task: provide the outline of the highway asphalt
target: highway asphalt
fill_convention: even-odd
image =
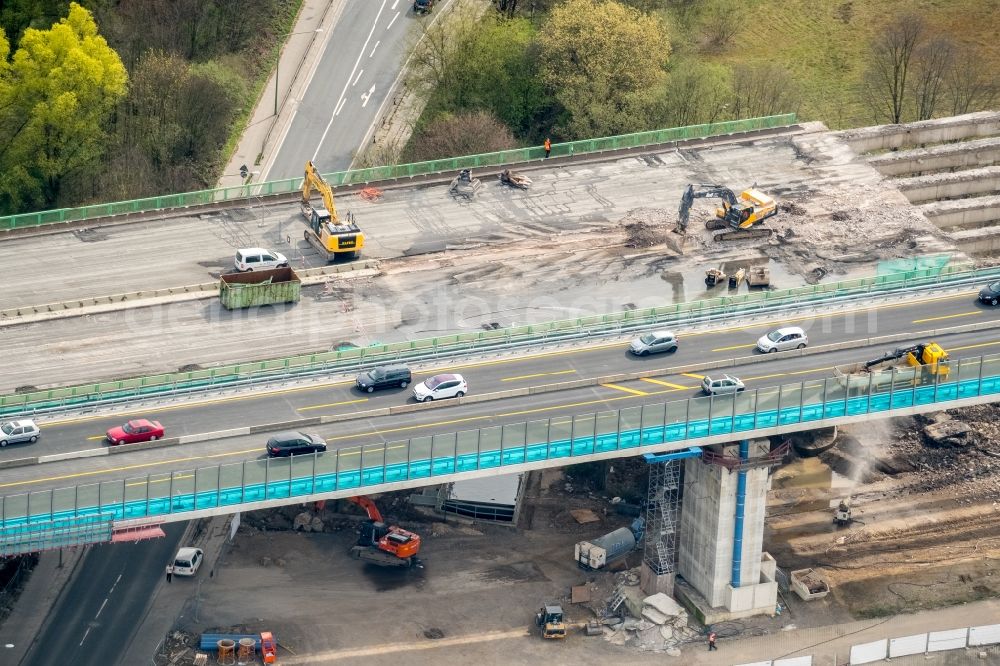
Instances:
[[[327,40],[324,52],[316,66],[308,89],[297,105],[296,112],[271,166],[260,178],[266,181],[302,177],[305,162],[311,159],[322,173],[345,170],[349,167],[359,146],[366,138],[401,69],[405,58],[420,32],[420,27],[408,0],[351,0]]]
[[[420,411],[403,416],[365,418],[305,428],[326,438],[332,447],[345,447],[469,429],[684,399],[697,395],[701,373],[694,371],[687,374],[668,374],[646,379]],[[627,355],[623,341],[515,358],[491,360],[433,370],[459,370],[469,379],[471,395],[630,371],[686,365],[755,354],[751,345],[774,324],[688,334],[679,331],[681,347],[675,354],[637,358]],[[363,394],[342,382],[330,385],[276,392],[258,397],[236,397],[142,413],[163,421],[170,435],[197,433],[285,420],[351,412],[412,402],[409,388]],[[0,495],[128,477],[136,477],[262,457],[265,434],[237,437],[110,456],[93,457],[4,470],[0,476]],[[813,345],[997,319],[1000,311],[979,307],[966,296],[951,296],[921,303],[879,307],[872,310],[811,321],[783,321],[804,325]],[[781,356],[724,371],[743,378],[749,390],[829,377],[834,365],[866,360],[902,343],[837,351],[799,357]],[[122,414],[110,417],[70,419],[43,425],[44,437],[38,444],[0,451],[0,459],[99,448],[103,429],[132,415]],[[954,359],[1000,353],[1000,331],[989,330],[937,337]],[[417,380],[428,372],[418,371]]]
[[[52,610],[41,633],[21,663],[25,666],[105,666],[116,663],[140,622],[152,597],[152,592],[164,576],[165,567],[175,554],[187,522],[164,524],[165,537],[133,543],[102,544],[90,547],[57,604]],[[186,584],[191,581],[180,579],[173,584]]]

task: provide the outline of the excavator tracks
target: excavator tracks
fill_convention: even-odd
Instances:
[[[774,234],[774,230],[767,228],[752,229],[726,232],[714,235],[712,239],[716,242],[737,241],[767,238]]]

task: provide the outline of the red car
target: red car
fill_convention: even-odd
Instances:
[[[109,429],[106,434],[107,441],[112,445],[150,441],[159,439],[164,436],[164,427],[157,421],[152,421],[144,419],[136,419],[129,421],[122,426]]]

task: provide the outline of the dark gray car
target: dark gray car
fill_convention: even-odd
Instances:
[[[375,390],[395,387],[406,388],[412,381],[412,375],[409,367],[401,366],[381,366],[359,374],[356,379],[357,389],[367,392],[371,392]]]
[[[266,446],[267,454],[271,457],[281,457],[316,453],[326,451],[326,442],[317,435],[310,435],[295,431],[289,431],[276,434],[269,439]]]

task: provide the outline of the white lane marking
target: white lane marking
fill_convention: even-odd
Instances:
[[[387,0],[383,0],[378,13],[373,23],[369,34],[361,48],[360,51],[350,75],[346,81],[338,102],[338,108],[341,106],[348,87],[356,72],[361,59],[369,43],[379,19],[386,5]],[[323,133],[312,158],[312,161],[316,161],[319,151],[325,140],[333,123],[336,113],[331,117]]]
[[[395,0],[391,8],[391,10],[395,11],[397,6],[398,6],[399,0]]]
[[[389,23],[386,29],[387,31],[391,28],[395,21],[400,16],[400,12],[397,12],[395,16],[393,18]],[[394,6],[393,9],[395,8]]]
[[[353,86],[357,85],[358,82],[363,73],[363,69],[358,72],[358,73],[353,82],[352,85]]]
[[[380,41],[377,41],[371,51],[369,55],[369,58],[373,57],[374,54],[380,44]]]
[[[109,592],[109,595],[114,592],[115,588],[122,578],[123,574],[119,574],[111,588]]]
[[[95,620],[98,618],[105,607],[109,599],[105,598],[100,607],[96,615],[95,616]]]
[[[376,87],[374,83],[368,92],[361,95],[361,99],[363,100],[362,105],[363,109],[365,107],[371,96],[374,92]]]
[[[339,103],[333,115],[335,116],[339,115],[339,114],[343,107],[346,102],[346,98],[342,98]]]
[[[78,645],[82,647],[90,631],[90,627],[88,627],[84,634],[82,639]]]

